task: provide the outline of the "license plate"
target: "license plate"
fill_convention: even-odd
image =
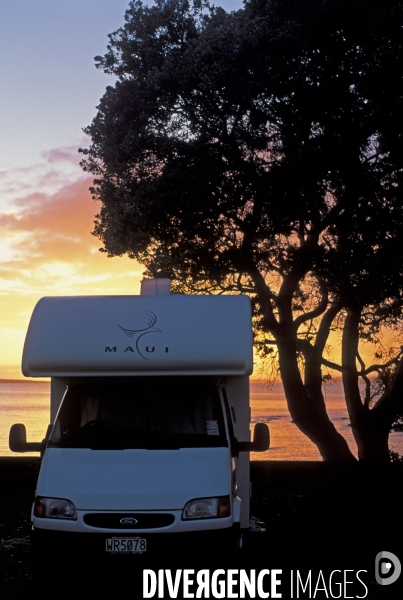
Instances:
[[[112,538],[106,539],[106,552],[123,554],[141,554],[147,550],[147,544],[146,539],[142,538],[129,538],[116,537]]]

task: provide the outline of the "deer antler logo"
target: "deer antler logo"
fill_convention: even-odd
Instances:
[[[131,338],[137,335],[137,338],[135,343],[137,352],[140,356],[146,360],[148,360],[148,358],[142,354],[139,348],[139,342],[141,338],[150,333],[163,333],[159,328],[154,327],[157,321],[157,317],[154,312],[147,311],[147,316],[148,326],[144,328],[140,329],[129,329],[123,327],[117,323],[118,326],[121,330],[126,335]]]

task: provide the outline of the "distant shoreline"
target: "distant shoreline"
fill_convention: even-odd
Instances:
[[[0,378],[0,383],[4,383],[9,384],[9,383],[22,384],[29,384],[31,383],[35,384],[40,383],[50,383],[50,380],[44,380],[24,379],[4,379]]]

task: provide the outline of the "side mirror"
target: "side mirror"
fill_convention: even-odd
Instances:
[[[263,423],[257,423],[254,428],[253,445],[253,452],[263,452],[268,450],[270,446],[270,433],[267,424]]]
[[[9,447],[12,452],[17,452],[21,453],[28,452],[41,452],[43,447],[43,442],[32,442],[28,443],[26,440],[26,430],[25,425],[21,424],[13,424],[10,430],[9,437]]]
[[[259,452],[263,452],[269,449],[270,445],[270,433],[267,424],[261,423],[257,423],[254,428],[253,441],[251,442],[237,442],[237,450],[240,451]]]

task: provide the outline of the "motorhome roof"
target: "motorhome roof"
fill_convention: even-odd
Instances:
[[[49,297],[41,299],[35,307],[28,330],[23,353],[22,370],[24,375],[34,377],[45,376],[58,377],[63,376],[175,374],[226,375],[249,375],[253,369],[252,348],[251,311],[249,298],[242,296],[214,296],[155,295],[151,296],[109,296]]]

